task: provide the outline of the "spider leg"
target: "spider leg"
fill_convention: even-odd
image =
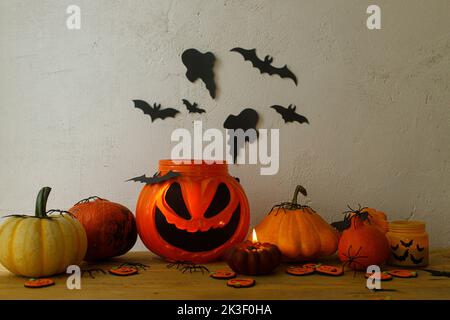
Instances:
[[[348,252],[347,253],[350,258],[351,256],[351,250],[352,246],[351,244],[348,248]]]

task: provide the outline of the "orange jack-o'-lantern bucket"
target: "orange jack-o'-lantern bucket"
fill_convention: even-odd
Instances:
[[[181,174],[177,177],[159,183],[145,185],[140,194],[137,205],[136,218],[139,235],[145,245],[154,253],[171,261],[189,261],[195,263],[201,263],[211,261],[219,258],[232,246],[243,241],[248,231],[250,215],[248,201],[243,189],[238,181],[228,174],[227,163],[215,163],[211,164],[201,161],[197,164],[194,160],[184,161],[160,160],[159,165],[160,175],[164,175],[171,171]]]

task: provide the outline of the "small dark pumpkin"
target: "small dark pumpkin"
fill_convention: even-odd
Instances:
[[[271,272],[280,264],[282,255],[277,246],[269,243],[255,243],[249,240],[246,241],[235,246],[230,250],[226,256],[226,260],[229,266],[237,273],[249,275],[263,275]]]
[[[69,210],[83,226],[86,232],[88,240],[88,245],[87,252],[85,256],[85,261],[96,261],[103,260],[124,254],[130,250],[134,245],[137,239],[137,229],[134,216],[130,210],[124,206],[98,197],[91,197],[80,201]]]

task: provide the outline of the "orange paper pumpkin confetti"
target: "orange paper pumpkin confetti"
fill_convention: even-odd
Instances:
[[[114,275],[121,276],[128,276],[133,275],[138,273],[138,269],[136,267],[120,266],[122,267],[118,267],[110,269],[109,272],[110,273]]]
[[[328,275],[335,276],[339,276],[343,275],[344,272],[343,267],[339,267],[326,265],[320,265],[315,269],[318,273]]]
[[[322,264],[318,263],[306,263],[308,264],[304,264],[303,267],[308,268],[312,268],[314,269],[320,266]]]
[[[30,279],[24,283],[24,286],[28,288],[41,288],[51,286],[55,284],[55,283],[52,279],[46,278],[42,278],[40,279]]]
[[[392,276],[402,278],[414,278],[418,276],[417,272],[408,270],[400,269],[396,269],[398,270],[391,270],[387,272]]]
[[[302,276],[311,274],[315,273],[315,272],[314,268],[310,267],[300,266],[290,266],[286,268],[286,273],[297,276]]]
[[[250,278],[235,278],[237,279],[232,279],[227,281],[227,285],[236,288],[242,288],[251,287],[255,285],[255,280]]]
[[[231,279],[235,277],[236,277],[236,273],[234,271],[228,270],[219,270],[210,274],[211,277],[217,279]]]
[[[380,276],[380,280],[383,281],[387,281],[392,280],[393,277],[388,273],[386,272],[381,272]],[[374,275],[374,273],[370,274],[371,273],[366,273],[365,276],[365,278],[368,278]]]

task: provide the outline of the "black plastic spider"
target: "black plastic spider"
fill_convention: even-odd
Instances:
[[[211,272],[210,271],[207,267],[202,265],[198,265],[188,261],[176,261],[169,263],[166,268],[170,268],[177,267],[175,268],[183,273],[187,271],[191,273],[195,272],[199,272],[201,271],[203,275],[205,271],[207,273]]]
[[[140,268],[144,270],[148,270],[146,269],[149,268],[149,266],[147,265],[145,265],[141,263],[127,262],[125,262],[121,264],[120,267],[126,266]]]
[[[359,255],[362,249],[362,247],[359,248],[355,255],[353,255],[351,254],[352,246],[351,244],[348,248],[347,254],[341,254],[347,259],[343,264],[342,266],[344,269],[347,264],[354,272],[354,277],[356,274],[357,269],[356,266],[364,267],[364,265],[356,260],[358,259],[369,258],[366,256]]]
[[[91,201],[92,200],[104,200],[104,199],[97,196],[92,196],[81,200],[74,205],[77,205],[83,203],[87,203]]]
[[[86,273],[88,273],[91,278],[94,279],[95,279],[95,275],[93,275],[97,272],[99,272],[105,274],[107,273],[102,269],[98,268],[94,268],[90,269],[82,270],[82,276]]]

